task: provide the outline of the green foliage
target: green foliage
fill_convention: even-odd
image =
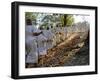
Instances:
[[[42,18],[40,22],[41,23],[40,26],[41,27],[45,29],[47,29],[48,26],[53,26],[53,24],[55,24],[63,27],[68,26],[69,26],[73,25],[74,21],[73,15],[65,14],[52,14],[40,13],[26,12],[25,15],[26,20],[27,19],[31,19],[31,21],[33,21],[37,23],[36,21],[38,17],[39,19],[39,17]]]
[[[73,15],[63,14],[65,15],[61,15],[61,22],[63,27],[68,26],[69,26],[73,25],[74,21]]]
[[[26,12],[25,15],[26,20],[27,19],[31,19],[32,21],[36,20],[36,16],[38,15],[34,14],[32,13],[34,12]],[[37,12],[37,14],[38,14],[38,13]]]
[[[66,26],[67,25],[69,26],[73,25],[74,21],[74,19],[72,15],[69,15],[66,20],[67,22]]]

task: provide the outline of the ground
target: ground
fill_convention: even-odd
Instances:
[[[90,46],[86,45],[82,47],[70,60],[64,63],[64,66],[71,66],[84,65],[89,65],[89,47]]]

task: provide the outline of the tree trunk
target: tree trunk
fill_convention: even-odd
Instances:
[[[65,14],[64,15],[64,26],[68,25],[67,24],[67,16],[69,15]]]

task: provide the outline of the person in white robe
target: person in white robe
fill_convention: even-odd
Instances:
[[[26,51],[24,52],[26,52],[26,56],[25,61],[27,63],[38,63],[38,55],[37,42],[36,38],[33,34],[35,33],[33,32],[39,32],[41,31],[37,31],[35,27],[32,26],[32,23],[30,19],[29,18],[26,22],[25,33],[25,47]]]
[[[38,63],[38,59],[39,55],[43,55],[47,54],[45,45],[46,39],[47,41],[46,37],[44,37],[41,30],[40,30],[35,26],[33,26],[33,25],[29,23],[29,20],[27,26],[26,24],[25,33],[25,38],[26,52],[26,63]]]

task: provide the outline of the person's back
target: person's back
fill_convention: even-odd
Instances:
[[[33,36],[33,33],[34,29],[32,25],[31,20],[27,20],[26,24],[27,22],[25,29],[25,45],[26,55],[25,62],[28,63],[37,63],[38,61],[38,57],[37,46],[36,37]]]

